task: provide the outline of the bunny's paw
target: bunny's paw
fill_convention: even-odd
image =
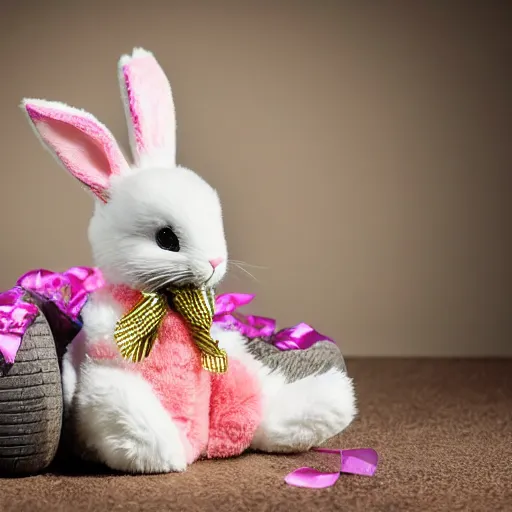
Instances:
[[[179,430],[154,394],[149,384],[139,376],[121,369],[89,362],[81,374],[76,396],[76,411],[78,435],[85,448],[95,453],[98,460],[114,470],[132,473],[163,473],[183,471],[187,468],[186,451]]]
[[[315,446],[319,446],[332,437],[342,432],[352,421],[356,413],[355,399],[352,381],[345,372],[333,368],[320,375],[312,375],[277,386],[264,397],[263,419],[256,433],[251,446],[255,449],[268,452],[291,452],[306,451]]]

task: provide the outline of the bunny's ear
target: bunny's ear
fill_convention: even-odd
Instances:
[[[110,177],[121,173],[129,167],[126,160],[111,133],[93,115],[58,102],[52,102],[36,99],[23,99],[21,106],[28,116],[35,131],[43,144],[69,172],[104,202],[108,201]]]
[[[131,56],[125,55],[120,58],[118,67],[120,84],[124,99],[126,115],[129,127],[130,141],[135,162],[139,167],[147,164],[167,166],[174,166],[176,159],[176,125],[174,104],[170,84],[164,72],[153,55],[144,49],[135,48]]]

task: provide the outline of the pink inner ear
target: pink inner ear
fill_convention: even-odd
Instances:
[[[75,177],[89,188],[97,195],[103,196],[105,191],[108,189],[109,183],[107,175],[96,171],[99,169],[108,169],[109,163],[107,158],[100,147],[91,139],[85,138],[81,132],[73,126],[65,124],[61,122],[55,122],[51,124],[41,121],[38,127],[41,137],[46,141],[51,140],[52,146],[57,155],[67,168]]]
[[[129,112],[132,124],[135,159],[140,163],[140,159],[145,157],[162,159],[162,164],[175,165],[175,140],[176,136],[175,113],[171,90],[167,77],[154,57],[150,54],[131,58],[127,63],[122,66],[122,75],[125,85]]]
[[[72,109],[60,109],[37,105],[27,104],[26,109],[42,139],[53,151],[72,175],[89,188],[99,198],[106,202],[110,175],[120,173],[122,168],[126,163],[123,156],[111,134],[99,123],[90,116],[75,114]]]

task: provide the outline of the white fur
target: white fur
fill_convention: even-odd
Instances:
[[[128,134],[129,142],[133,159],[139,166],[140,162],[137,153],[136,146],[137,148],[135,137],[133,122],[130,111],[128,95],[124,80],[124,76],[122,68],[132,60],[132,56],[128,55],[122,55],[118,62],[118,79],[125,116],[125,118],[128,128]]]
[[[112,179],[109,202],[105,205],[97,204],[89,229],[89,237],[96,263],[110,282],[127,284],[133,287],[150,290],[162,284],[162,279],[183,271],[189,271],[198,285],[210,279],[209,284],[216,285],[225,274],[228,255],[222,219],[222,212],[218,195],[204,180],[191,170],[177,166],[174,170],[156,168],[143,170],[128,176],[116,177]],[[179,252],[164,251],[157,246],[154,237],[158,229],[170,224],[180,239],[181,248]],[[213,272],[209,260],[221,257],[225,260]]]
[[[252,448],[268,452],[292,452],[305,451],[315,446],[319,446],[332,437],[343,431],[352,421],[356,413],[354,393],[351,379],[344,373],[333,369],[321,375],[313,375],[294,382],[285,384],[282,388],[263,396],[263,420],[257,430],[251,446]]]
[[[122,55],[118,63],[118,76],[125,113],[128,126],[129,140],[134,160],[139,168],[168,167],[176,163],[176,114],[171,87],[163,71],[157,63],[152,53],[142,48],[134,48],[131,55]],[[157,128],[162,131],[158,135],[161,147],[152,147],[150,152],[145,151],[141,153],[137,150],[133,122],[131,115],[128,94],[126,87],[123,68],[138,59],[151,59],[153,63],[153,71],[152,76],[147,78],[149,91],[140,91],[139,100],[144,100],[144,96],[149,96],[149,108],[156,104],[161,109],[166,109],[167,114],[165,127],[157,124],[155,128],[143,125],[143,136],[151,138],[150,134],[153,129]],[[142,117],[139,121],[148,120],[148,111],[142,113]],[[144,106],[138,105],[144,110]]]
[[[278,371],[270,372],[269,368],[253,358],[247,351],[241,335],[236,331],[225,331],[215,325],[212,329],[212,336],[219,341],[219,346],[226,349],[227,353],[243,363],[257,375],[261,386],[263,406],[263,420],[257,430],[251,448],[268,452],[290,452],[305,451],[315,446],[319,446],[332,437],[341,432],[352,422],[356,413],[355,396],[352,381],[346,374],[334,369],[320,375],[315,375],[287,384],[283,374]]]
[[[66,416],[72,413],[72,407],[80,371],[80,367],[85,358],[85,353],[86,341],[85,332],[83,328],[68,346],[62,360],[62,375],[63,401],[64,412]]]
[[[136,155],[137,166],[130,168],[120,151],[113,156],[120,159],[114,163],[123,172],[108,174],[107,204],[96,201],[94,214],[89,227],[89,237],[95,261],[109,282],[143,290],[156,289],[171,281],[177,284],[181,274],[186,272],[187,282],[217,284],[226,273],[227,253],[220,202],[216,191],[193,171],[171,164],[167,168],[150,167]],[[113,469],[132,472],[163,472],[184,470],[186,466],[185,452],[176,426],[157,398],[148,382],[116,365],[119,361],[93,361],[85,355],[86,347],[99,341],[112,342],[115,325],[121,314],[121,308],[104,290],[93,295],[83,310],[84,329],[73,341],[63,360],[63,388],[66,417],[72,417],[82,444],[101,461]],[[25,114],[27,105],[46,107],[90,121],[107,135],[113,148],[119,147],[108,130],[90,114],[61,103],[42,100],[24,100],[22,106]],[[74,160],[70,166],[60,163],[77,177],[82,174],[109,170],[80,167],[86,162],[92,164],[98,160],[83,154],[84,148],[70,137],[67,156]],[[170,87],[166,88],[164,74],[155,69],[154,77],[161,87],[158,91],[165,96],[171,115],[161,118],[172,123],[164,140],[169,143],[162,149],[175,152],[175,132],[174,108]],[[180,239],[180,252],[163,251],[156,243],[155,234],[164,226],[171,226]],[[54,139],[50,135],[43,140],[35,124],[30,123],[43,146],[56,156]],[[151,56],[149,52],[137,48],[131,57],[123,57],[118,66],[126,65],[132,59]],[[224,262],[212,270],[209,260],[223,258]],[[147,155],[151,161],[158,161],[159,155]],[[142,128],[150,130],[150,125],[146,124]]]
[[[219,347],[225,349],[228,355],[239,361],[252,373],[258,378],[263,396],[273,396],[276,391],[282,388],[285,384],[285,377],[278,371],[271,372],[269,368],[253,357],[246,349],[243,336],[237,331],[225,330],[214,324],[211,330],[212,338],[219,341]]]
[[[123,314],[122,308],[105,289],[101,289],[90,295],[86,304],[82,310],[82,317],[84,325],[81,332],[85,333],[88,344],[96,343],[100,341],[111,341],[116,324]]]
[[[121,56],[119,60],[119,68],[127,64],[135,58],[139,58],[154,57],[153,53],[140,47],[137,47],[132,50],[132,55],[128,55],[126,54]]]
[[[76,108],[68,105],[63,102],[32,98],[24,98],[21,103],[20,107],[28,120],[29,124],[37,138],[42,145],[52,156],[60,166],[67,170],[66,166],[60,159],[52,146],[48,144],[43,140],[39,131],[35,123],[33,123],[28,113],[27,107],[30,106],[37,108],[50,109],[62,112],[63,113],[87,120],[91,123],[95,125],[97,129],[105,134],[110,139],[111,143],[117,151],[119,171],[122,174],[128,174],[130,170],[130,166],[126,160],[122,151],[108,128],[93,115],[85,110]]]
[[[100,460],[112,469],[135,473],[160,473],[174,471],[182,471],[186,469],[186,453],[177,428],[147,382],[138,375],[113,367],[105,366],[86,358],[82,365],[79,379],[75,394],[77,431],[79,438],[87,448],[97,454]]]
[[[98,201],[88,231],[95,261],[109,282],[143,290],[153,290],[172,280],[177,285],[180,273],[187,273],[187,283],[217,285],[226,272],[227,252],[220,201],[215,190],[191,170],[178,166],[163,168],[147,165],[148,161],[158,161],[160,156],[155,154],[147,161],[136,156],[137,165],[130,169],[120,152],[117,167],[123,171],[118,175],[110,174],[106,205]],[[105,292],[94,293],[83,310],[84,328],[71,344],[63,360],[63,387],[65,410],[74,418],[80,441],[110,468],[130,472],[156,472],[183,471],[186,466],[185,451],[177,428],[148,383],[141,376],[124,370],[114,361],[94,361],[84,354],[86,346],[97,341],[112,341],[115,325],[121,314],[121,307]],[[309,377],[289,384],[279,371],[272,371],[248,353],[238,333],[222,331],[214,327],[212,332],[223,348],[256,375],[261,385],[263,401],[263,421],[257,431],[252,447],[267,451],[298,451],[320,444],[346,427],[355,415],[354,396],[351,381],[345,374],[333,370],[321,376]],[[87,118],[107,133],[116,147],[116,142],[105,127],[89,114],[60,103],[41,100],[24,100],[23,105],[25,112],[27,103],[36,104]],[[155,240],[157,229],[170,225],[180,238],[180,252],[171,252],[159,248]],[[73,170],[84,161],[84,148],[69,139],[69,158],[79,158],[68,170]],[[152,55],[141,49],[136,49],[131,56],[121,57],[120,67],[135,59]],[[213,270],[208,261],[219,257],[225,260]],[[46,148],[55,156],[51,140],[46,144],[35,129],[36,134]],[[94,174],[94,169],[79,170]]]
[[[93,115],[85,110],[70,106],[62,102],[56,101],[51,101],[43,99],[29,98],[24,98],[22,101],[20,106],[22,110],[26,114],[30,124],[32,124],[27,112],[27,106],[38,108],[57,110],[62,112],[88,120],[97,126],[106,133],[111,134],[107,127],[103,124]],[[62,162],[57,158],[58,163],[62,166]],[[36,130],[36,136],[40,136]],[[42,145],[46,145],[43,141]]]
[[[108,342],[113,343],[112,336],[117,322],[122,314],[121,307],[108,293],[104,288],[91,294],[81,312],[84,325],[68,347],[62,361],[62,379],[64,406],[65,412],[71,412],[72,403],[82,365],[85,360],[86,347],[99,342]]]
[[[116,367],[116,361],[94,361],[84,354],[86,346],[101,341],[112,341],[112,332],[120,314],[120,306],[103,290],[92,295],[83,310],[84,327],[70,345],[63,359],[62,377],[65,417],[72,416],[78,438],[78,445],[83,447],[112,469],[134,473],[156,473],[185,470],[186,466],[185,451],[177,428],[147,382],[140,376]]]

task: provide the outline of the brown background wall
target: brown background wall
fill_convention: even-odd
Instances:
[[[171,78],[178,112],[179,162],[196,170],[220,190],[224,204],[228,240],[233,258],[266,268],[251,269],[257,283],[234,269],[222,289],[258,293],[253,311],[278,317],[282,326],[304,321],[337,338],[347,355],[512,355],[511,236],[511,18],[507,2],[371,2],[161,1],[3,1],[0,22],[2,153],[0,224],[1,249],[0,287],[6,290],[23,271],[40,266],[61,271],[72,265],[91,264],[86,229],[93,202],[39,146],[17,106],[23,95],[55,99],[92,111],[128,146],[116,76],[116,59],[138,45],[153,51]]]

